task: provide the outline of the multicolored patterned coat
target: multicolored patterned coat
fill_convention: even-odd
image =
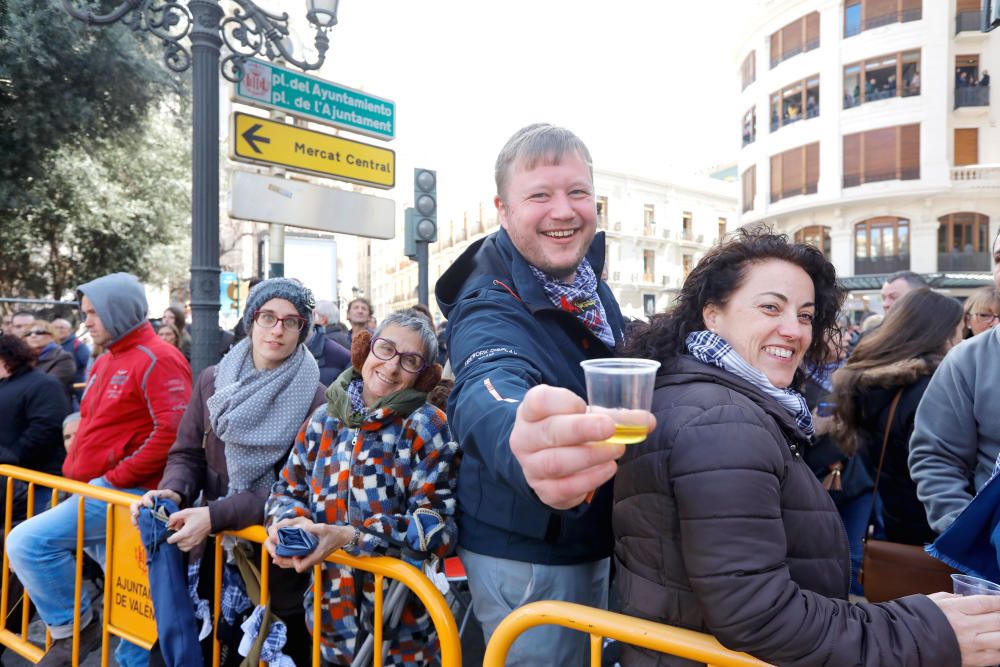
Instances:
[[[273,488],[266,507],[266,523],[299,516],[330,524],[351,524],[404,542],[413,511],[423,507],[439,513],[446,520],[446,529],[435,553],[441,558],[453,548],[456,538],[454,490],[458,464],[458,449],[442,411],[426,402],[406,417],[385,406],[368,415],[357,429],[328,414],[326,407],[318,408],[297,436],[290,457]],[[353,658],[360,623],[371,634],[374,608],[374,575],[326,562],[323,572],[323,593],[321,626],[323,659],[337,665],[349,665]],[[429,664],[439,648],[429,617],[422,605],[411,596],[396,631],[385,630],[384,637],[393,639],[387,664],[412,666]],[[344,550],[354,556],[383,555],[389,545],[376,535],[364,533],[357,547]],[[306,622],[312,630],[312,586],[305,598]],[[361,583],[362,593],[356,591],[356,581]]]

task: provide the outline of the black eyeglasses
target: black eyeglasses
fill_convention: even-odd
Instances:
[[[283,326],[285,330],[292,332],[298,332],[302,330],[306,323],[305,319],[298,316],[292,316],[280,318],[270,311],[256,311],[253,322],[265,328],[273,328],[280,322]]]
[[[376,358],[387,362],[397,356],[400,358],[400,367],[405,371],[411,373],[420,373],[427,368],[427,363],[425,359],[422,355],[415,353],[403,353],[399,352],[396,346],[392,341],[379,337],[375,337],[372,341],[370,349]]]
[[[31,335],[36,335],[40,336],[45,335],[51,335],[49,331],[45,330],[31,330],[24,334],[24,337],[27,337]]]
[[[981,322],[988,323],[1000,318],[1000,315],[993,313],[978,312],[976,313],[971,313],[971,315]]]

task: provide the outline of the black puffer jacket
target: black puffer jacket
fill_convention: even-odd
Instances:
[[[625,613],[713,634],[725,645],[777,665],[949,667],[961,664],[958,644],[947,620],[934,603],[922,595],[882,604],[847,602],[850,568],[846,535],[832,500],[799,455],[808,442],[789,415],[776,401],[734,375],[683,356],[658,378],[653,404],[658,427],[645,443],[627,448],[615,480],[614,526],[616,537],[617,582]],[[626,647],[622,665],[691,665],[689,661]]]

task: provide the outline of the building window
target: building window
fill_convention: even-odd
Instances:
[[[645,236],[653,236],[655,233],[655,219],[654,214],[655,210],[655,206],[651,204],[645,204],[643,210],[643,227]]]
[[[920,50],[916,50],[879,56],[863,62],[849,64],[844,67],[844,90],[843,101],[845,109],[865,103],[899,96],[906,97],[920,94]]]
[[[909,269],[909,221],[904,218],[886,216],[873,218],[855,224],[855,273],[860,275],[888,273]]]
[[[776,202],[785,198],[803,194],[814,194],[817,190],[819,171],[819,142],[814,143],[792,149],[771,157],[771,181],[770,202]]]
[[[608,198],[605,196],[598,196],[596,201],[598,227],[602,229],[607,229],[608,225]]]
[[[742,131],[742,146],[745,146],[755,141],[756,137],[756,120],[755,107],[753,107],[743,116]]]
[[[864,31],[891,24],[920,20],[922,16],[922,0],[846,0],[844,7],[844,38],[859,34]]]
[[[956,5],[956,34],[966,31],[979,31],[981,28],[981,0],[957,0]]]
[[[770,36],[770,65],[772,69],[778,64],[798,54],[819,48],[819,12],[813,12],[788,24]]]
[[[831,245],[830,228],[826,226],[819,226],[817,225],[804,228],[794,233],[794,241],[797,243],[809,244],[821,250],[825,256],[829,257],[831,252]]]
[[[693,255],[688,254],[684,254],[682,257],[682,271],[683,279],[686,280],[694,265],[693,259]]]
[[[656,299],[655,295],[651,294],[643,294],[643,311],[645,316],[650,316],[656,313]]]
[[[961,166],[978,164],[978,128],[956,128],[954,131],[954,157],[953,162],[954,166]]]
[[[985,71],[980,75],[979,63],[979,55],[956,55],[955,60],[955,108],[979,106],[989,106],[989,78]]]
[[[992,242],[989,232],[989,218],[985,215],[973,212],[958,212],[943,216],[938,219],[940,225],[938,229],[938,271],[989,271],[991,266]]]
[[[741,90],[745,90],[745,88],[755,81],[755,51],[751,51],[744,60],[741,66],[741,72],[742,86]]]
[[[741,177],[742,183],[742,212],[746,213],[754,208],[754,203],[756,188],[755,165],[752,165],[742,173]]]
[[[772,132],[783,126],[796,122],[805,118],[813,118],[819,116],[819,76],[815,75],[806,79],[795,82],[772,94],[770,103],[771,121],[770,127]]]
[[[692,213],[688,212],[683,212],[682,219],[682,238],[686,240],[693,240],[693,220]]]
[[[843,135],[843,188],[852,187],[871,182],[890,180],[914,180],[920,178],[920,124],[914,124],[877,129],[865,132]]]
[[[727,234],[727,219],[722,217],[718,218],[718,241],[721,242]]]
[[[643,250],[643,282],[650,283],[654,281],[655,273],[655,250]]]

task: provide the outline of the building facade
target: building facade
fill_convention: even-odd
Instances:
[[[595,190],[598,212],[598,228],[607,234],[607,252],[604,276],[627,317],[642,317],[667,309],[687,274],[709,247],[734,228],[737,215],[737,184],[708,176],[668,182],[595,169]],[[401,240],[373,242],[371,261],[371,293],[376,312],[385,313],[414,305],[417,301],[417,265],[403,256]],[[493,201],[484,201],[448,221],[439,218],[438,239],[429,249],[429,279],[431,290],[439,277],[473,242],[497,230],[499,223]],[[437,306],[432,296],[431,309],[437,314]]]
[[[741,184],[739,224],[766,222],[798,239],[816,244],[829,256],[846,286],[856,291],[855,309],[865,309],[856,299],[876,292],[886,274],[907,269],[929,276],[933,285],[961,293],[989,281],[992,242],[1000,228],[1000,115],[988,72],[1000,69],[1000,32],[981,33],[979,0],[758,0],[750,5],[746,34],[738,52],[742,143],[738,161]]]

